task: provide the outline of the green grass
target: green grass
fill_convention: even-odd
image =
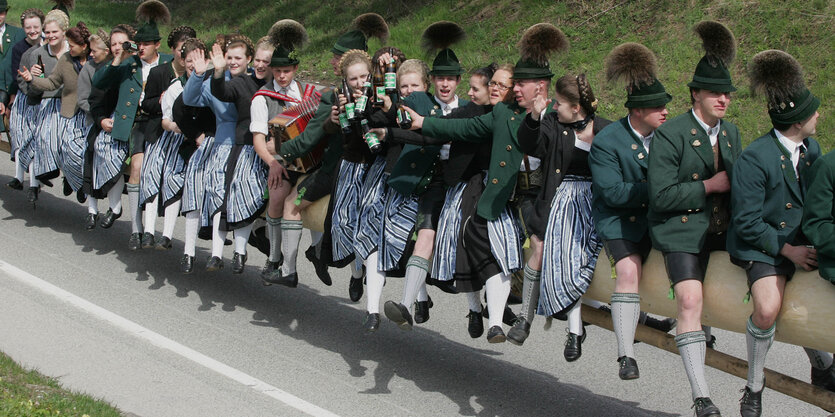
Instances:
[[[7,356],[0,352],[0,415],[5,416],[27,417],[64,416],[94,417],[121,416],[120,412],[112,406],[100,400],[95,399],[89,396],[70,392],[61,388],[55,380],[42,375],[35,371],[23,369]]]
[[[176,24],[189,24],[196,28],[201,38],[211,40],[218,32],[239,31],[255,39],[263,36],[275,20],[292,17],[305,25],[311,38],[310,45],[300,54],[305,79],[328,83],[333,79],[328,63],[331,44],[357,14],[372,11],[382,14],[389,23],[392,35],[389,44],[400,47],[410,57],[432,60],[419,49],[420,34],[427,25],[438,20],[451,20],[463,25],[469,38],[454,48],[468,71],[493,61],[514,63],[518,58],[516,43],[526,27],[539,22],[551,22],[567,33],[572,45],[568,52],[551,60],[556,73],[586,72],[598,97],[602,116],[614,119],[624,116],[625,92],[619,87],[606,84],[603,75],[603,59],[615,45],[628,41],[642,42],[658,55],[660,78],[674,98],[669,107],[673,116],[689,109],[689,94],[686,86],[702,53],[700,43],[692,32],[693,24],[706,19],[718,20],[729,26],[738,38],[739,50],[731,73],[739,90],[734,96],[727,118],[738,125],[743,135],[743,142],[748,143],[770,128],[764,98],[750,95],[746,67],[753,54],[765,49],[782,49],[795,56],[804,67],[809,88],[822,100],[817,138],[828,151],[834,145],[835,118],[830,116],[835,98],[835,37],[831,28],[835,22],[835,2],[828,0],[755,1],[751,0],[580,0],[558,1],[524,0],[420,0],[292,1],[254,2],[250,0],[213,0],[193,1],[168,1]],[[71,14],[72,22],[82,19],[94,27],[132,21],[137,2],[113,2],[102,0],[82,0]],[[46,0],[12,1],[13,15],[27,7],[46,7]],[[458,95],[466,94],[466,82],[462,82]],[[372,51],[381,45],[374,39],[369,45]]]

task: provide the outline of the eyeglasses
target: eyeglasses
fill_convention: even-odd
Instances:
[[[506,86],[496,81],[491,81],[488,83],[488,87],[493,88],[497,88],[501,90],[501,91],[505,91],[511,88],[510,86]]]

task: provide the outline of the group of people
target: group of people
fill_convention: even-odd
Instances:
[[[734,34],[720,22],[700,22],[695,28],[705,50],[689,84],[692,109],[667,121],[670,96],[658,79],[655,55],[638,42],[619,45],[605,59],[606,78],[625,87],[627,116],[612,122],[597,114],[598,102],[585,74],[555,75],[548,60],[569,47],[567,36],[551,24],[536,24],[523,34],[516,64],[492,64],[470,72],[468,101],[456,95],[464,69],[452,48],[466,33],[453,22],[436,22],[425,29],[422,42],[435,57],[430,66],[390,45],[368,55],[368,38],[387,39],[388,27],[381,15],[361,14],[333,44],[331,65],[343,88],[326,88],[296,80],[299,50],[308,42],[304,26],[290,19],[280,20],[256,43],[241,34],[219,35],[209,48],[190,26],[176,26],[165,40],[173,54],[159,53],[162,38],[156,24],[171,22],[168,8],[157,0],[146,1],[137,8],[138,27],[122,24],[94,34],[81,21],[71,28],[66,1],[47,14],[32,8],[21,13],[21,29],[4,23],[9,4],[0,0],[0,112],[8,116],[15,176],[6,186],[21,191],[28,174],[28,199],[35,203],[41,187],[63,175],[63,192],[88,205],[85,229],[110,228],[126,209],[132,228],[128,248],[170,250],[177,218],[186,217],[181,272],[194,272],[196,240],[201,233],[213,243],[205,271],[221,270],[227,233],[233,232],[232,273],[241,274],[247,261],[247,243],[260,239],[268,258],[260,274],[264,285],[298,286],[297,259],[303,228],[302,211],[330,195],[323,232],[311,231],[311,246],[305,252],[323,283],[332,285],[328,267],[350,267],[349,297],[355,302],[366,296],[365,332],[378,330],[383,290],[387,277],[405,277],[402,299],[385,301],[382,313],[404,331],[429,320],[432,303],[427,287],[468,296],[468,333],[475,339],[486,333],[487,342],[524,344],[536,314],[568,321],[565,360],[579,360],[585,335],[580,306],[602,252],[609,258],[617,281],[610,308],[618,344],[618,376],[626,381],[640,377],[632,343],[639,320],[668,332],[673,325],[698,416],[720,415],[710,396],[704,373],[705,350],[713,341],[701,323],[703,284],[710,252],[725,250],[746,273],[754,310],[747,323],[749,373],[739,411],[744,416],[761,416],[765,356],[772,342],[785,288],[797,266],[835,282],[835,248],[832,244],[835,154],[824,155],[814,138],[819,100],[806,88],[799,63],[784,51],[770,50],[755,55],[749,67],[753,89],[766,97],[773,128],[743,150],[738,128],[724,118],[735,89],[728,69],[736,53]],[[643,264],[652,248],[662,251],[679,313],[676,321],[652,319],[641,312],[639,288]],[[833,354],[808,349],[814,384],[835,392]],[[294,138],[283,135],[272,119],[302,108],[306,124]],[[523,275],[519,315],[507,308],[513,275]],[[253,232],[253,223],[266,217],[265,238]],[[300,172],[295,161],[313,155],[313,165]],[[107,199],[107,213],[99,215],[98,199]],[[162,235],[156,237],[155,222],[164,216]]]

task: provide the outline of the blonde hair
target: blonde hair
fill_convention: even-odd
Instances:
[[[273,52],[275,48],[274,44],[270,40],[269,36],[264,36],[259,39],[255,45],[255,51],[261,50]]]
[[[362,63],[366,65],[369,72],[373,69],[370,56],[364,51],[356,49],[352,49],[343,54],[338,64],[339,74],[344,75],[348,67],[358,63]]]
[[[397,71],[397,78],[400,79],[404,75],[412,73],[418,74],[423,82],[426,89],[430,85],[429,68],[427,64],[421,60],[417,59],[409,59],[401,63]]]
[[[44,26],[49,23],[53,22],[57,24],[62,31],[66,31],[69,27],[69,19],[66,13],[62,11],[58,10],[52,10],[46,14],[43,24]]]

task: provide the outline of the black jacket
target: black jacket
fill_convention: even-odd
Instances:
[[[148,119],[145,125],[145,138],[146,142],[151,143],[155,142],[163,133],[163,129],[161,125],[162,116],[161,99],[163,93],[167,90],[175,76],[173,69],[173,63],[163,65],[159,65],[151,69],[149,73],[145,88],[145,94],[141,104],[141,109]]]

